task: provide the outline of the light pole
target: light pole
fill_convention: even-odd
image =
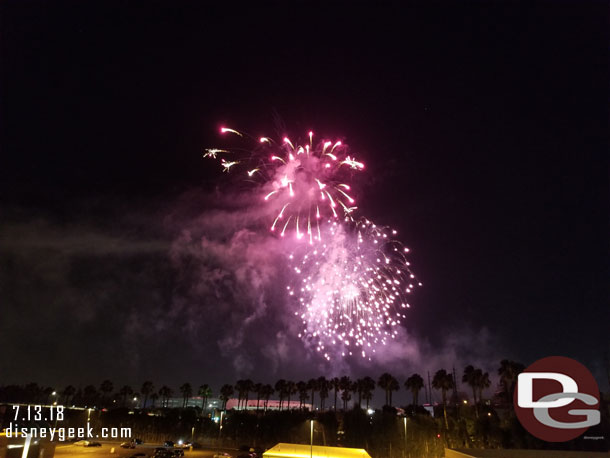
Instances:
[[[310,458],[313,458],[313,441],[314,423],[314,419],[310,420]]]
[[[404,419],[404,457],[406,458],[407,454],[407,416],[405,416]]]
[[[224,414],[224,410],[220,412],[219,427],[219,442],[221,438],[222,428],[223,427],[222,424]]]

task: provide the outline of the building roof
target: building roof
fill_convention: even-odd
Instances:
[[[315,458],[371,458],[369,454],[363,449],[337,447],[323,446],[313,446],[313,454],[311,454],[311,445],[279,443],[267,451],[263,454],[263,458],[281,458],[285,457],[298,458],[308,458],[312,456]]]

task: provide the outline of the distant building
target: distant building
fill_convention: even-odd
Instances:
[[[156,407],[182,408],[184,403],[184,399],[180,397],[169,398],[164,405],[159,399],[156,403]],[[267,410],[279,410],[279,400],[271,399],[267,401],[262,399],[258,401],[258,410],[264,410],[266,405]],[[223,405],[223,401],[218,398],[207,398],[206,410],[210,412],[221,409]],[[186,407],[195,408],[201,408],[203,399],[199,395],[188,399]],[[247,410],[257,410],[257,398],[254,399],[248,399],[247,406],[243,406],[244,401],[241,402],[240,409]],[[227,401],[226,410],[237,409],[238,403],[238,398],[232,398]],[[289,408],[292,410],[300,409],[301,405],[300,401],[291,400]],[[282,403],[282,409],[288,410],[288,403],[285,399]],[[311,404],[302,404],[303,409],[311,410]],[[151,408],[151,401],[147,401],[147,407]]]
[[[282,410],[297,410],[303,407],[304,409],[311,410],[311,404],[302,404],[298,401],[291,400],[289,406],[287,400],[282,401]],[[265,404],[267,410],[279,410],[280,406],[280,401],[271,399],[267,401],[263,400],[258,400],[258,409],[263,410],[265,409]],[[247,405],[244,406],[245,401],[242,401],[240,405],[240,410],[257,410],[257,399],[248,399]],[[237,409],[239,399],[233,398],[227,401],[226,410]]]
[[[434,417],[434,406],[429,404],[425,404],[421,406],[429,413],[431,417]]]
[[[174,397],[169,399],[164,404],[160,398],[155,404],[157,407],[182,408],[185,400],[181,397]],[[217,398],[208,398],[206,405],[206,410],[220,409],[222,406],[222,401]],[[199,396],[195,396],[188,399],[186,407],[196,408],[201,408],[202,404],[203,398]],[[146,408],[151,408],[152,401],[148,400]]]

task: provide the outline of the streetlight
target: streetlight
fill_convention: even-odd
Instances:
[[[225,411],[221,411],[219,423],[219,441],[221,438],[221,434],[223,426],[222,424],[223,418]]]
[[[314,419],[310,420],[310,458],[313,458],[313,442],[314,424]]]
[[[407,454],[407,416],[405,416],[404,419],[404,454],[405,458],[406,458]]]

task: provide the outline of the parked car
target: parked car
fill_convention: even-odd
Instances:
[[[131,449],[135,448],[135,443],[133,442],[124,442],[120,444],[121,449],[122,448],[127,448]]]
[[[136,438],[132,441],[137,445],[139,445],[143,444],[143,442],[140,438]]]
[[[74,442],[73,445],[83,446],[87,446],[89,443],[89,441],[85,440],[78,440]]]
[[[165,441],[164,444],[165,447],[174,447],[174,442],[172,441]]]
[[[259,451],[254,449],[255,448],[245,445],[243,445],[239,447],[239,451],[242,452],[236,457],[239,458],[258,458],[262,452],[259,455]]]
[[[168,458],[172,456],[172,450],[165,448],[157,447],[159,448],[155,448],[153,456],[156,458]]]
[[[102,445],[101,443],[97,442],[87,442],[89,443],[84,446],[87,447],[101,447]]]

